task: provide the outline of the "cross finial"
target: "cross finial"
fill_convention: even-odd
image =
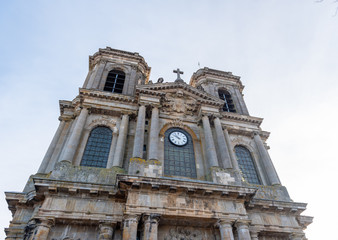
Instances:
[[[181,72],[179,68],[176,69],[178,70],[173,70],[174,73],[177,73],[177,80],[176,78],[175,83],[177,81],[179,81],[182,82],[180,81],[185,82],[180,78],[180,74],[184,74],[184,73],[182,70]]]

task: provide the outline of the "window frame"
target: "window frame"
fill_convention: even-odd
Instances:
[[[120,69],[114,68],[108,72],[103,89],[103,91],[120,94],[123,94],[123,90],[126,82],[126,72]]]
[[[80,166],[106,168],[107,166],[111,145],[113,138],[113,130],[107,126],[99,125],[92,128],[88,136],[86,144],[81,159]],[[102,131],[100,134],[99,130],[104,130],[106,135],[102,135]]]
[[[263,185],[263,183],[258,166],[257,165],[252,153],[249,149],[248,147],[239,144],[234,147],[234,151],[236,156],[237,164],[238,162],[239,169],[243,178],[247,182],[251,184],[259,185]],[[249,174],[252,175],[252,173],[248,173],[248,171],[244,172],[242,168],[247,168],[240,163],[244,160],[239,158],[238,154],[236,150],[238,148],[244,149],[250,158],[250,160],[249,160],[252,164],[252,169],[249,169],[249,172],[250,171],[254,170],[255,175],[257,180],[257,183],[254,179],[254,181],[250,181],[252,180],[252,177],[247,177]]]
[[[226,112],[230,112],[237,113],[237,111],[236,106],[232,97],[232,96],[228,90],[222,88],[218,89],[218,97],[225,102],[222,108],[222,111]],[[223,98],[222,99],[221,94],[223,94]],[[232,108],[231,106],[232,104]]]

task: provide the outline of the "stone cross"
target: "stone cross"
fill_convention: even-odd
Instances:
[[[184,74],[184,73],[182,70],[181,72],[179,68],[176,69],[178,70],[173,70],[174,73],[177,73],[177,79],[181,79],[180,76],[180,74]]]

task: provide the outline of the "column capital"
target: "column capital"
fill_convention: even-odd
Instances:
[[[124,215],[123,220],[124,218],[124,221],[138,222],[140,219],[140,215],[132,214],[127,214],[129,215]]]
[[[55,223],[55,219],[53,218],[37,218],[36,221],[38,226],[43,226],[48,228],[52,228],[50,227],[54,226]]]
[[[247,219],[238,219],[240,220],[236,220],[235,224],[236,228],[241,229],[241,228],[245,228],[248,229],[249,227],[250,222],[251,224],[251,220]]]
[[[161,216],[160,214],[148,214],[150,215],[146,214],[148,215],[143,215],[142,218],[143,222],[148,222],[158,224],[160,220]]]
[[[116,222],[102,221],[101,223],[100,221],[99,228],[100,232],[99,233],[99,240],[107,240],[112,238],[114,231],[114,230],[116,226]]]
[[[235,222],[235,220],[233,219],[218,219],[217,223],[216,224],[218,227],[226,225],[232,226]]]

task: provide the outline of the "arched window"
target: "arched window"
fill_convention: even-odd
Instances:
[[[108,75],[106,81],[104,88],[104,91],[107,91],[115,93],[122,93],[125,80],[125,73],[122,71],[118,70],[114,69],[116,70],[111,70]]]
[[[192,139],[191,135],[182,129],[178,128],[170,128],[165,132],[164,149],[164,174],[172,176],[181,176],[193,178],[197,178],[196,169],[194,151]]]
[[[219,98],[223,100],[224,101],[223,110],[223,111],[230,112],[236,112],[235,106],[231,97],[230,93],[225,90],[221,90],[221,88],[218,92],[219,96]]]
[[[258,177],[257,171],[251,155],[251,154],[248,149],[242,146],[237,146],[235,147],[235,151],[237,158],[239,167],[243,175],[244,179],[250,183],[260,185],[261,183]]]
[[[100,167],[105,168],[107,164],[112,138],[112,131],[107,127],[97,127],[92,130],[88,139],[86,147],[82,158],[81,165],[81,166]]]

